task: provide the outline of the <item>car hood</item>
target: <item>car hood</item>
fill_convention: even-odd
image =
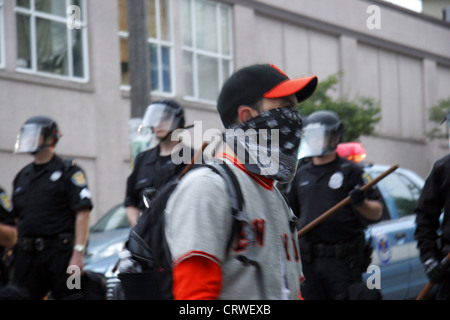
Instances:
[[[119,229],[102,232],[90,232],[89,239],[85,259],[85,269],[103,273],[110,272],[118,260],[118,255],[128,238],[130,230],[129,228],[122,228],[124,229]]]

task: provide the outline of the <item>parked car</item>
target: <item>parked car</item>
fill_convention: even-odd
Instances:
[[[107,280],[107,298],[112,299],[114,288],[119,281],[117,276],[117,272],[113,271],[119,259],[119,254],[128,238],[130,230],[130,225],[126,216],[125,208],[121,203],[111,209],[96,223],[90,229],[90,234],[85,259],[85,269],[90,270],[104,274]]]
[[[428,281],[424,272],[417,247],[417,242],[414,238],[415,224],[415,218],[414,209],[425,181],[419,176],[410,170],[399,168],[379,182],[377,187],[382,197],[384,209],[382,221],[375,224],[370,225],[366,232],[367,237],[371,238],[373,247],[372,264],[379,267],[381,278],[380,286],[384,299],[415,299]],[[365,171],[373,178],[387,170],[389,166],[373,165],[365,167]]]
[[[419,257],[419,253],[414,239],[415,221],[414,209],[424,183],[422,178],[410,170],[402,168],[398,169],[379,182],[377,186],[382,198],[384,209],[382,221],[369,226],[366,233],[373,246],[372,265],[378,266],[381,278],[381,289],[384,299],[415,299],[427,282]],[[118,281],[117,274],[113,269],[118,260],[118,255],[129,235],[130,226],[126,218],[124,205],[117,205],[92,227],[86,257],[86,268],[94,271],[103,273],[107,277],[108,289],[108,297],[112,297],[112,289]],[[373,178],[387,170],[389,166],[379,165],[365,165],[365,173]],[[367,273],[364,278],[367,279],[371,274]]]

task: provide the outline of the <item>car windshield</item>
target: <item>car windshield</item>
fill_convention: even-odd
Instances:
[[[405,217],[414,214],[415,207],[418,199],[420,197],[421,187],[419,186],[404,174],[399,172],[394,172],[378,183],[389,195],[388,199],[383,199],[389,203],[385,204],[389,206],[390,202],[394,202],[392,204],[396,209],[397,213],[396,218]],[[374,172],[374,176],[378,176],[381,172]]]
[[[399,217],[404,217],[409,215],[414,214],[415,207],[421,191],[412,181],[403,175],[395,173],[385,178],[384,185],[393,199],[397,208]]]
[[[129,228],[130,226],[126,216],[126,208],[122,205],[118,205],[112,209],[103,217],[95,224],[91,227],[91,232],[99,232],[112,230],[124,228]]]

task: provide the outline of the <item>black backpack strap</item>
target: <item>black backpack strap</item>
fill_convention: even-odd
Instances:
[[[148,265],[152,266],[155,264],[154,259],[154,255],[151,248],[148,245],[134,229],[130,230],[129,238],[126,243],[125,246],[132,254],[134,258],[136,258],[140,261],[144,262]]]
[[[241,213],[247,215],[243,211],[244,201],[241,189],[238,181],[235,175],[229,167],[225,164],[219,164],[215,162],[211,164],[207,164],[203,165],[208,167],[217,173],[222,176],[226,183],[229,194],[231,199],[232,215],[236,217]]]
[[[295,215],[290,219],[289,224],[289,228],[292,233],[295,232],[298,224],[298,219]],[[280,191],[280,193],[282,196],[287,206],[291,208],[289,201],[287,197],[284,193]]]
[[[173,180],[164,185],[152,202],[152,205],[143,212],[136,226],[130,230],[130,234],[125,246],[132,254],[134,258],[142,263],[149,268],[161,268],[168,269],[171,265],[171,254],[165,236],[165,217],[164,210],[170,196],[178,184],[178,180]]]
[[[233,218],[232,234],[227,244],[227,253],[231,248],[235,233],[238,234],[241,229],[242,225],[250,225],[250,221],[247,215],[243,209],[244,207],[244,201],[241,189],[238,181],[235,175],[232,171],[228,166],[224,164],[219,164],[214,162],[211,164],[203,164],[221,176],[225,180],[228,192],[231,200],[231,211]],[[254,232],[250,232],[251,235]]]
[[[67,173],[75,164],[75,160],[74,160],[70,158],[65,158],[64,160],[63,158],[64,172],[65,173]]]
[[[249,218],[244,209],[244,200],[241,188],[236,176],[235,175],[228,165],[216,163],[205,164],[205,165],[223,177],[226,183],[229,194],[230,195],[232,212],[234,219],[232,234],[227,244],[227,251],[230,250],[235,234],[238,234],[242,227],[245,229],[245,234],[249,237],[250,246],[248,256],[240,255],[236,257],[244,266],[254,266],[256,270],[256,274],[259,286],[262,301],[267,299],[266,294],[264,278],[260,264],[254,259],[254,250],[256,243],[255,235]]]

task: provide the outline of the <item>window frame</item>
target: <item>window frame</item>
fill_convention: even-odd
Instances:
[[[228,62],[228,66],[227,74],[231,75],[234,68],[234,54],[233,31],[233,14],[232,7],[233,6],[216,1],[206,0],[184,0],[189,1],[190,11],[190,21],[191,23],[190,28],[192,43],[190,46],[183,43],[183,38],[181,41],[181,46],[182,56],[187,52],[192,54],[192,73],[193,95],[188,95],[185,90],[184,95],[184,99],[191,101],[209,104],[216,104],[216,100],[212,100],[201,97],[199,85],[199,56],[217,59],[218,63],[218,92],[219,92],[225,80],[224,74],[225,74],[223,66],[224,61]],[[216,19],[217,27],[218,48],[217,52],[210,51],[198,48],[197,39],[196,35],[197,31],[195,23],[196,17],[195,6],[197,2],[212,3],[216,5],[215,11],[216,15],[220,19]],[[227,20],[230,49],[228,54],[223,53],[223,42],[221,30],[221,26],[220,12],[221,8],[226,8],[228,13],[228,18]],[[182,70],[183,80],[185,79],[185,70]],[[182,38],[183,36],[183,31],[180,30]],[[183,27],[183,23],[181,23],[181,27]]]
[[[153,83],[150,93],[156,95],[170,97],[174,97],[176,92],[176,83],[175,79],[176,73],[175,57],[174,50],[175,50],[173,14],[173,7],[172,0],[155,0],[156,38],[149,36],[147,38],[148,49],[150,53],[150,46],[155,44],[157,48],[158,78],[159,88],[153,90]],[[170,63],[170,91],[163,91],[162,50],[163,47],[168,47],[170,51],[169,55]],[[161,1],[167,1],[169,25],[170,29],[169,34],[170,40],[163,40],[161,36]],[[118,29],[119,42],[123,39],[127,40],[129,36],[129,32]],[[119,89],[129,91],[132,87],[128,84],[121,84]],[[150,71],[150,78],[151,76],[151,69]]]
[[[17,18],[18,14],[29,17],[30,21],[30,42],[31,68],[26,68],[17,66],[17,53],[15,59],[15,70],[20,73],[67,81],[82,83],[88,83],[90,80],[90,76],[88,40],[88,33],[87,0],[79,0],[81,3],[81,14],[80,29],[82,40],[83,77],[74,76],[73,63],[73,55],[72,50],[67,50],[68,66],[68,75],[60,75],[38,70],[37,55],[36,30],[36,18],[45,19],[46,21],[62,23],[66,26],[66,40],[67,48],[72,48],[72,29],[67,28],[68,17],[58,16],[54,14],[37,11],[35,9],[35,0],[30,0],[30,8],[19,7],[16,0],[14,6],[15,29],[17,27]],[[73,0],[64,0],[66,9],[73,4]],[[17,41],[17,34],[16,36],[16,43]]]

